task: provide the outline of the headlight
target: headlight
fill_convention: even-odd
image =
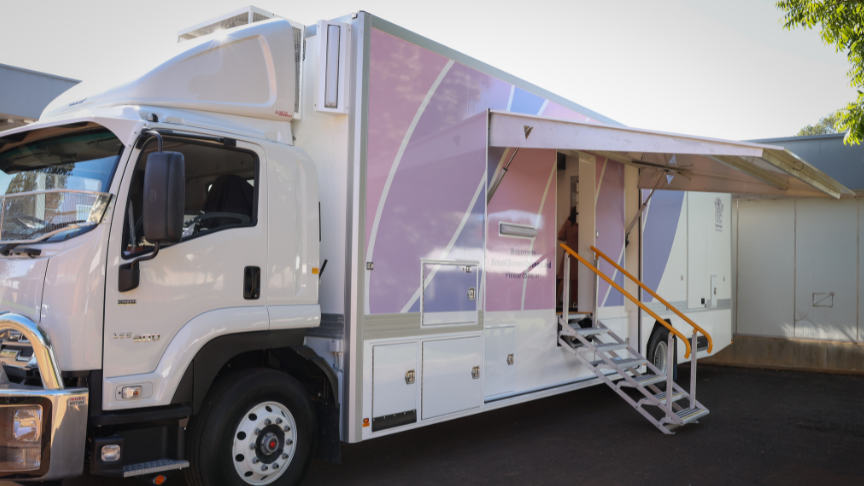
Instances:
[[[42,448],[41,444],[42,434],[42,419],[43,409],[41,405],[4,406],[4,413],[0,413],[0,431],[0,470],[9,471],[26,471],[39,469],[41,465]]]
[[[14,408],[13,435],[14,439],[23,442],[39,442],[41,435],[41,420],[42,410],[41,406],[34,406],[30,407]]]

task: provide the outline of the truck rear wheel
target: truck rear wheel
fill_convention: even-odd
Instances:
[[[653,332],[649,339],[648,348],[647,359],[663,373],[667,373],[670,367],[668,362],[668,345],[669,331],[665,328],[658,326]],[[673,381],[678,380],[677,365],[677,356],[673,353],[672,373]],[[657,385],[660,389],[665,389],[665,384]]]
[[[187,482],[195,486],[229,486],[268,485],[285,486],[298,484],[307,472],[315,446],[316,418],[312,404],[304,387],[286,373],[268,369],[255,369],[238,372],[224,378],[211,389],[199,414],[193,417],[187,451],[190,467],[185,471]]]

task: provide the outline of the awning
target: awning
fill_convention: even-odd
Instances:
[[[512,113],[492,110],[490,114],[489,145],[497,147],[552,149],[572,155],[583,153],[604,157],[641,169],[639,188],[651,189],[789,196],[822,197],[826,195],[838,198],[843,194],[854,195],[851,190],[782,147],[685,135]]]

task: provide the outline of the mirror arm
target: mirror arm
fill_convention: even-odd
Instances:
[[[154,250],[149,254],[138,258],[127,264],[120,265],[118,280],[118,289],[120,292],[124,292],[135,289],[139,286],[140,274],[140,268],[139,263],[143,261],[151,260],[155,258],[159,252],[160,247],[160,243],[156,242],[154,246]]]
[[[138,258],[134,260],[130,263],[131,267],[136,268],[138,267],[140,262],[151,260],[155,258],[158,254],[160,249],[160,243],[156,242],[154,245],[154,250],[149,254]]]
[[[144,134],[148,134],[156,137],[157,139],[157,151],[159,152],[163,152],[163,139],[161,135],[158,131],[154,130],[147,130],[141,133]]]

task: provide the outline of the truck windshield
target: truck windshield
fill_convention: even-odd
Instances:
[[[107,189],[124,145],[109,130],[100,129],[41,140],[0,150],[0,243],[35,241],[44,240],[64,231],[93,225],[100,222],[108,201]]]

